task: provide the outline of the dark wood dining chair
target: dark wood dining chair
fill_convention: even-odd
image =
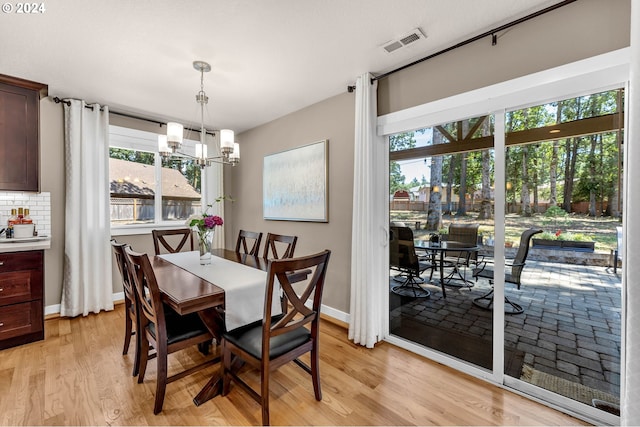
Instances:
[[[263,253],[263,258],[268,259],[275,259],[292,258],[294,254],[295,248],[297,241],[297,236],[291,236],[268,233],[267,236]]]
[[[125,248],[127,245],[123,243],[119,243],[112,238],[111,243],[119,271],[121,275],[123,285],[125,300],[125,332],[123,350],[122,354],[127,355],[132,337],[135,337],[135,348],[134,361],[132,375],[134,376],[138,375],[140,356],[140,340],[138,316],[138,302],[135,291],[133,282],[130,277],[126,262]]]
[[[269,261],[263,319],[222,334],[223,372],[223,396],[229,393],[231,379],[262,406],[262,425],[269,425],[269,389],[270,373],[286,363],[293,361],[311,375],[316,401],[322,399],[319,371],[319,356],[318,347],[320,334],[319,327],[321,302],[330,252],[326,250],[317,254],[301,257]],[[260,394],[242,380],[233,368],[234,362],[232,355],[261,371]],[[289,311],[284,314],[272,317],[272,298],[278,291],[278,282],[290,305]],[[309,280],[302,289],[295,290],[289,280],[291,272],[311,269],[313,272]],[[298,357],[310,351],[310,366],[300,361]],[[310,307],[304,305],[313,293],[313,301]]]
[[[152,230],[152,234],[154,246],[155,254],[159,255],[162,253],[174,253],[182,251],[188,240],[189,242],[191,251],[195,250],[194,249],[193,231],[188,228],[181,228],[179,229],[156,229]]]
[[[161,301],[160,293],[154,272],[147,254],[134,252],[129,246],[125,250],[127,266],[134,283],[139,303],[140,341],[141,345],[138,384],[143,382],[146,370],[150,345],[156,348],[157,360],[157,378],[154,409],[154,415],[162,411],[166,388],[168,384],[200,370],[216,362],[216,358],[210,358],[196,365],[174,374],[169,377],[167,355],[200,343],[211,343],[213,336],[196,313],[182,316],[171,310],[165,308]]]
[[[240,253],[244,253],[255,256],[259,256],[259,250],[262,238],[262,232],[255,232],[243,230],[240,230],[238,236],[236,244],[235,252]]]

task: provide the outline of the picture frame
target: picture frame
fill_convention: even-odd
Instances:
[[[274,220],[320,222],[328,222],[328,139],[265,156],[263,164],[263,219],[268,220]]]

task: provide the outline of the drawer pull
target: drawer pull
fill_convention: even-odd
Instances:
[[[4,265],[4,261],[0,261],[0,266],[3,266]]]
[[[2,322],[0,322],[0,327],[4,326],[4,323]]]
[[[0,292],[1,292],[5,289],[2,288],[0,288]]]

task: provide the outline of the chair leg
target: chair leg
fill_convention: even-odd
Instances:
[[[519,314],[523,313],[524,310],[521,305],[518,304],[513,302],[506,296],[505,297],[505,303],[512,307],[512,309],[505,309],[505,314]]]
[[[401,296],[407,296],[417,298],[426,298],[430,296],[430,291],[421,287],[415,279],[416,276],[410,272],[407,278],[401,285],[396,286],[391,289],[392,292]]]
[[[137,332],[139,329],[137,324],[136,326],[135,341],[135,345],[134,364],[133,369],[132,376],[136,376],[139,374],[140,364],[141,342],[141,334]]]
[[[140,347],[140,357],[138,377],[138,383],[143,383],[144,378],[146,371],[147,362],[149,357],[148,352],[149,354],[149,342],[147,338],[140,333],[141,346]]]
[[[155,401],[154,410],[154,414],[159,414],[162,410],[166,389],[167,381],[167,355],[166,351],[158,350],[157,359],[157,379]]]
[[[493,305],[493,295],[494,291],[493,287],[489,292],[472,300],[473,304],[483,309],[487,310],[491,310]],[[505,304],[510,305],[511,309],[505,307],[505,314],[511,315],[516,314],[521,314],[524,310],[521,305],[513,302],[506,296],[504,298]],[[482,302],[486,300],[486,303]]]
[[[125,303],[125,333],[123,349],[123,355],[127,355],[132,335],[132,321],[130,312],[131,308],[131,302],[127,299]]]
[[[231,376],[230,372],[231,368],[231,353],[227,347],[226,341],[223,338],[222,345],[222,378],[223,382],[222,389],[222,395],[224,396],[228,394],[230,386]]]
[[[494,290],[492,287],[491,290],[485,294],[479,297],[473,299],[473,304],[480,308],[487,310],[491,310],[492,309],[493,301],[493,296]],[[482,301],[486,301],[486,303],[484,302]]]
[[[261,397],[262,418],[262,422],[264,426],[270,425],[269,406],[269,375],[270,373],[268,365],[263,364],[261,371],[261,392],[260,399]]]
[[[310,356],[311,368],[311,373],[314,390],[315,397],[317,401],[321,401],[322,399],[321,385],[320,381],[319,368],[319,352],[317,346],[317,341],[314,341]]]

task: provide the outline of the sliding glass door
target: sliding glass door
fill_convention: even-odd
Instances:
[[[492,311],[479,309],[472,303],[475,297],[488,291],[490,284],[477,283],[472,274],[479,261],[490,252],[494,233],[493,208],[493,118],[487,115],[433,126],[390,136],[390,277],[390,333],[483,369],[492,370],[493,326]],[[459,246],[453,249],[444,249],[455,244]]]
[[[479,102],[472,93],[469,105],[451,109],[451,100],[424,106],[424,123],[437,123],[415,130],[399,132],[403,120],[415,128],[416,117],[380,122],[389,139],[389,304],[391,341],[463,371],[510,387],[605,423],[616,423],[619,406],[622,350],[621,323],[624,316],[621,248],[623,200],[624,85],[609,82],[626,74],[614,63],[610,73],[581,74],[585,70],[576,66],[578,77],[562,80],[562,84],[539,83],[537,88],[518,82],[525,89]],[[455,241],[463,246],[444,248]],[[485,102],[487,114],[480,113]]]
[[[572,400],[615,414],[619,413],[621,340],[622,284],[617,264],[618,237],[622,226],[622,195],[623,89],[615,89],[509,111],[506,115],[506,219],[504,227],[507,258],[513,258],[523,244],[520,236],[528,230],[534,230],[524,268],[506,284],[505,295],[522,307],[522,314],[505,316],[504,349],[521,354],[521,368],[512,374],[505,368],[505,374]],[[527,389],[521,384],[515,383],[518,388]]]

